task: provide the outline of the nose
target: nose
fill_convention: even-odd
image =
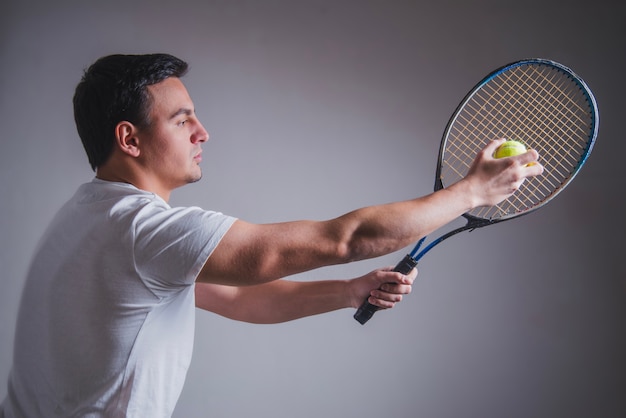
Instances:
[[[208,132],[205,129],[202,124],[198,121],[197,124],[197,128],[193,135],[192,140],[195,144],[197,142],[202,143],[208,141],[210,137]]]

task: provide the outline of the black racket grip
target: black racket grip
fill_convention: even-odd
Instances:
[[[358,309],[354,315],[354,319],[358,321],[363,326],[374,314],[379,308],[376,306],[369,303],[366,299]],[[417,262],[411,255],[407,254],[396,266],[393,271],[401,273],[407,275],[412,269],[416,267]]]

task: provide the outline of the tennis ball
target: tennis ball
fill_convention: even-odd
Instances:
[[[501,158],[510,157],[522,154],[527,151],[525,145],[518,141],[512,140],[507,140],[498,147],[494,153],[494,158]]]

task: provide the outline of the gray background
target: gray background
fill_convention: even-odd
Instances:
[[[463,234],[437,248],[423,260],[413,294],[395,310],[379,314],[364,327],[354,322],[351,309],[280,325],[259,326],[237,323],[199,311],[194,359],[175,417],[496,417],[626,417],[626,271],[623,263],[625,226],[623,218],[624,84],[626,9],[622,2],[598,1],[579,9],[569,1],[255,1],[109,1],[105,2],[28,0],[2,5],[0,16],[0,119],[1,123],[0,182],[0,283],[0,397],[6,393],[17,307],[28,263],[44,226],[78,185],[93,178],[74,128],[70,97],[84,67],[108,53],[170,52],[192,63],[185,81],[212,139],[205,145],[204,180],[174,193],[171,203],[219,210],[255,222],[329,218],[361,206],[414,197],[431,191],[439,140],[449,116],[465,93],[491,69],[521,58],[540,57],[556,60],[574,69],[594,89],[601,113],[600,134],[594,152],[573,185],[540,212],[499,226]],[[302,274],[295,279],[354,277],[379,266],[395,264],[405,251],[384,258]]]

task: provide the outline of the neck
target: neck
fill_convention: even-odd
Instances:
[[[96,174],[96,178],[106,181],[126,183],[134,186],[141,190],[147,191],[156,194],[168,203],[170,197],[171,191],[159,186],[156,182],[151,181],[150,177],[138,175],[132,172],[128,172],[124,170],[113,170],[110,166],[104,165],[97,168]]]

